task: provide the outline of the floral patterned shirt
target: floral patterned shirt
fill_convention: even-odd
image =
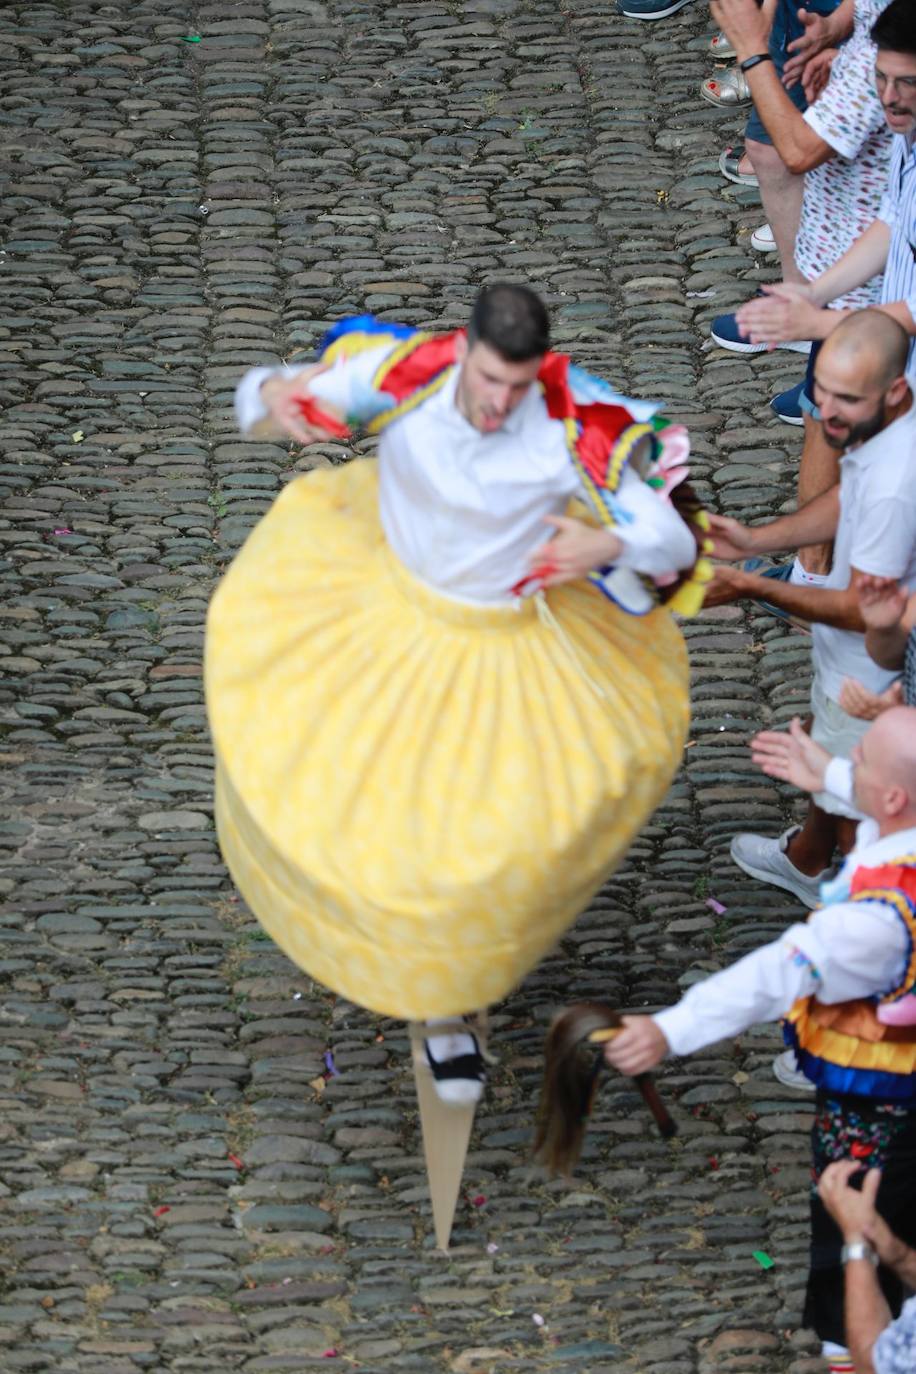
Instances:
[[[912,1374],[916,1366],[916,1296],[904,1303],[900,1316],[880,1334],[873,1348],[872,1358],[875,1374]]]
[[[834,61],[828,86],[803,116],[816,134],[837,151],[836,155],[807,173],[795,254],[796,265],[809,281],[833,266],[878,215],[888,176],[892,140],[874,87],[875,46],[870,37],[871,26],[890,0],[856,0],[854,32]],[[834,308],[861,307],[880,302],[881,276],[833,300]]]

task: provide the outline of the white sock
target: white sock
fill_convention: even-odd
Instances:
[[[833,1342],[825,1341],[822,1345],[822,1355],[828,1366],[830,1374],[855,1374],[855,1367],[848,1349]]]
[[[795,585],[824,587],[828,574],[809,572],[802,564],[797,555],[794,560],[789,582]]]
[[[434,1059],[438,1062],[454,1059],[463,1055],[475,1053],[475,1041],[471,1034],[453,1030],[443,1034],[427,1034],[425,1038]],[[443,1101],[456,1105],[465,1105],[477,1102],[482,1095],[483,1084],[477,1080],[456,1078],[441,1080],[433,1079],[437,1093]],[[454,1026],[454,1018],[430,1018],[425,1023],[428,1032],[440,1025]]]

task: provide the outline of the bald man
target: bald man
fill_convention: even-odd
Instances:
[[[861,576],[892,577],[908,589],[916,587],[916,406],[904,373],[909,339],[898,322],[876,309],[854,313],[829,336],[816,362],[816,389],[825,438],[840,452],[840,483],[792,514],[752,528],[722,516],[712,516],[715,554],[729,560],[835,540],[834,566],[823,587],[783,583],[740,568],[719,567],[704,604],[719,605],[744,599],[764,600],[812,626],[812,736],[832,755],[848,756],[868,725],[838,705],[844,679],[855,679],[877,695],[887,690],[896,675],[869,658],[856,588]],[[853,842],[858,811],[829,793],[814,793],[804,823],[775,838],[754,834],[736,834],[731,845],[732,858],[749,875],[789,891],[810,908],[817,903],[820,883],[830,876],[836,850],[845,855]]]
[[[845,796],[852,789],[857,807],[868,817],[860,824],[855,845],[837,877],[822,890],[824,905],[777,940],[693,987],[677,1005],[652,1016],[623,1017],[623,1030],[604,1050],[609,1063],[627,1075],[648,1071],[669,1053],[685,1055],[755,1024],[785,1015],[784,1034],[817,1091],[812,1147],[815,1180],[832,1161],[851,1157],[883,1171],[877,1202],[879,1212],[908,1245],[916,1244],[916,898],[916,708],[891,708],[868,728],[849,762],[833,759],[804,733],[797,720],[788,734],[764,734],[754,742],[755,757],[772,774],[818,790],[834,786]],[[843,1249],[841,1234],[813,1190],[811,1256],[804,1321],[819,1334],[831,1370],[852,1370],[844,1343],[843,1264],[878,1263],[868,1245]],[[878,1275],[892,1311],[900,1310],[903,1289],[891,1271],[881,1268]]]

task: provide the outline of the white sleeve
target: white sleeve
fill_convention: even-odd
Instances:
[[[614,500],[631,520],[618,522],[612,531],[622,542],[624,547],[615,564],[652,577],[675,573],[693,565],[697,555],[696,541],[688,526],[673,507],[664,500],[633,471],[626,469]]]
[[[850,808],[854,806],[854,771],[851,759],[838,756],[834,756],[829,761],[825,769],[823,783],[823,790],[829,793]]]
[[[328,370],[316,376],[308,385],[308,394],[327,401],[340,414],[356,423],[370,419],[391,405],[391,399],[372,385],[376,372],[385,357],[400,341],[390,339],[380,346],[366,350],[351,357],[338,359]],[[236,414],[240,429],[247,433],[267,415],[259,391],[268,378],[279,376],[292,379],[312,364],[276,368],[260,367],[248,371],[238,384],[235,395]]]
[[[796,999],[816,993],[820,1001],[831,1004],[891,991],[902,978],[908,955],[908,935],[898,916],[879,903],[844,901],[814,912],[807,923],[792,925],[781,938],[753,952],[729,968],[693,986],[676,1005],[653,1016],[674,1054],[684,1055],[724,1038],[732,1037],[756,1022],[778,1019],[788,1011]]]

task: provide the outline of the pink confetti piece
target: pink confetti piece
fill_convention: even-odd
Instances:
[[[500,1248],[499,1245],[494,1242],[487,1243],[486,1249],[488,1254],[492,1255],[497,1254]]]
[[[339,1357],[339,1351],[335,1348],[331,1347],[322,1352],[321,1358],[325,1358],[327,1359]]]
[[[483,1207],[487,1203],[487,1199],[483,1194],[479,1194],[470,1199],[472,1205],[477,1208]]]
[[[243,1170],[245,1167],[242,1159],[233,1153],[229,1153],[227,1156],[228,1160],[234,1165],[237,1170]]]
[[[73,534],[72,528],[64,527],[58,527],[53,530],[53,534],[56,536],[64,536]]]
[[[721,916],[727,912],[728,908],[715,899],[711,897],[706,899],[706,906],[710,909],[717,915]]]

